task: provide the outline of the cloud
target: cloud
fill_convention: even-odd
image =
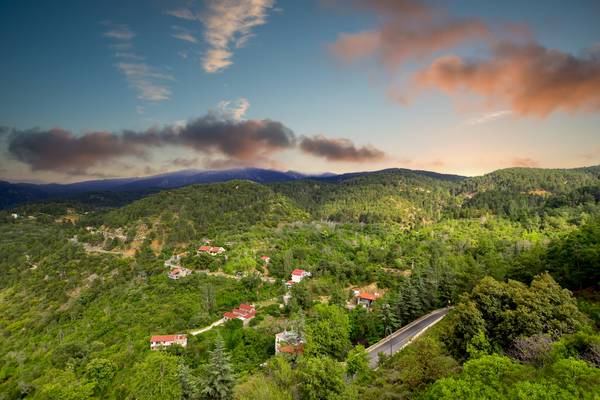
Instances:
[[[107,132],[94,132],[85,134],[81,136],[75,136],[71,132],[57,128],[49,130],[34,129],[22,131],[12,130],[8,145],[9,154],[30,166],[32,170],[50,170],[66,172],[79,175],[82,170],[86,170],[100,161],[112,159],[127,155],[144,156],[144,143],[134,140],[130,135],[117,135]]]
[[[531,158],[525,157],[523,158],[517,157],[512,160],[511,165],[515,167],[519,167],[534,168],[539,166],[539,162]]]
[[[172,28],[174,31],[171,36],[178,39],[188,42],[196,44],[197,40],[192,31],[186,28],[185,28],[178,26],[173,26]]]
[[[176,166],[180,168],[189,168],[193,167],[198,166],[199,162],[200,161],[196,158],[188,158],[178,157],[174,159],[169,161],[169,164]]]
[[[244,98],[240,98],[233,101],[221,101],[218,106],[219,110],[223,113],[226,118],[231,118],[235,120],[241,120],[245,116],[246,112],[250,106],[250,102]]]
[[[273,153],[293,148],[296,144],[296,138],[293,132],[280,122],[269,120],[251,120],[237,121],[223,118],[219,115],[210,113],[205,116],[188,121],[142,131],[102,132],[91,132],[80,135],[61,129],[43,130],[39,129],[23,130],[9,130],[7,147],[10,155],[17,160],[29,165],[32,170],[48,170],[80,175],[84,171],[107,162],[124,157],[132,157],[149,160],[151,150],[168,146],[175,146],[194,150],[212,158],[218,158],[233,163],[251,163],[257,160],[267,160]]]
[[[195,20],[199,17],[190,10],[186,8],[179,8],[181,9],[177,9],[169,10],[165,13],[167,14],[181,19],[190,20]]]
[[[128,26],[124,25],[120,25],[114,27],[108,31],[104,32],[104,36],[109,38],[126,41],[133,39],[137,35],[132,31],[130,30]]]
[[[365,162],[380,160],[386,156],[384,152],[370,145],[361,147],[356,147],[352,141],[343,138],[333,139],[328,138],[322,135],[317,135],[310,137],[306,136],[302,137],[299,145],[301,150],[309,154],[322,157],[330,161]]]
[[[129,86],[137,91],[138,95],[138,99],[156,102],[169,99],[171,95],[171,91],[169,87],[163,83],[166,81],[173,81],[174,79],[171,75],[160,72],[153,67],[145,63],[131,63],[121,62],[116,64],[116,67],[126,76]]]
[[[255,27],[265,24],[267,20],[267,11],[274,6],[275,0],[206,0],[207,12],[199,17],[205,29],[204,36],[209,48],[205,53],[202,62],[204,70],[209,73],[219,72],[232,64],[231,59],[233,55],[230,47],[242,48],[253,35],[252,31]]]
[[[511,110],[498,110],[481,114],[478,116],[473,118],[466,121],[466,125],[478,125],[487,123],[507,116],[513,113]]]
[[[382,22],[377,29],[355,33],[341,33],[335,43],[330,45],[330,49],[335,56],[346,62],[352,62],[370,56],[376,56],[380,63],[390,70],[395,70],[406,62],[415,59],[420,60],[440,50],[459,45],[466,42],[485,40],[492,36],[489,28],[480,20],[476,18],[458,18],[450,16],[441,10],[430,7],[421,2],[406,0],[371,0],[353,2],[354,6],[377,14]]]
[[[103,23],[111,28],[102,35],[113,40],[109,47],[114,50],[114,57],[122,61],[115,64],[115,67],[126,77],[129,87],[134,89],[137,93],[138,99],[156,102],[167,100],[171,97],[170,87],[165,83],[174,80],[173,76],[161,72],[156,68],[143,61],[145,58],[132,52],[133,45],[132,40],[136,35],[128,26],[124,25],[113,26],[110,22]]]
[[[118,132],[89,132],[78,135],[60,128],[45,130],[37,128],[27,130],[7,129],[0,130],[0,136],[5,138],[8,158],[22,162],[35,171],[51,171],[74,175],[85,175],[105,166],[129,158],[135,158],[151,162],[154,151],[168,147],[194,151],[198,158],[174,158],[171,163],[178,166],[202,165],[213,168],[221,168],[235,166],[258,166],[281,167],[271,158],[274,154],[299,148],[303,152],[331,161],[356,162],[376,161],[386,157],[383,152],[371,146],[357,147],[348,139],[330,139],[322,135],[298,138],[291,129],[280,122],[267,119],[257,120],[236,119],[223,113],[210,112],[204,116],[186,121],[180,121],[161,127],[154,127],[140,131],[125,130]]]
[[[491,57],[484,59],[468,60],[455,56],[446,56],[438,58],[429,66],[420,71],[413,80],[418,87],[433,87],[450,94],[474,93],[485,98],[488,104],[508,104],[515,113],[522,115],[535,115],[544,117],[557,110],[595,112],[600,111],[600,53],[592,53],[579,57],[556,50],[548,49],[534,42],[519,44],[505,42],[494,46]]]

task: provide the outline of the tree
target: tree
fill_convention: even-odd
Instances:
[[[71,370],[61,371],[57,370],[52,374],[53,378],[51,382],[43,386],[41,390],[42,398],[50,400],[84,400],[91,399],[93,395],[94,384],[95,383],[77,379],[76,375]]]
[[[102,358],[94,358],[86,366],[86,375],[90,381],[95,384],[95,391],[98,393],[102,393],[110,384],[118,368],[116,364],[113,361]]]
[[[363,345],[357,345],[349,351],[346,361],[346,371],[348,376],[352,377],[356,377],[360,378],[365,376],[369,371],[369,363],[368,354],[365,349]]]
[[[292,400],[292,395],[288,387],[281,387],[276,384],[270,379],[260,374],[257,374],[252,376],[246,381],[242,383],[235,388],[235,392],[234,399],[239,400],[254,400],[258,399],[263,400]]]
[[[348,299],[348,293],[341,287],[336,287],[332,292],[330,297],[329,304],[337,305],[341,307],[345,307]]]
[[[306,353],[313,356],[320,355],[327,355],[335,358],[339,360],[343,360],[350,345],[349,334],[349,320],[345,310],[335,305],[318,304],[313,308],[314,314],[310,319],[306,327]]]
[[[301,308],[305,309],[309,308],[312,304],[312,296],[305,283],[301,282],[291,287],[291,292],[292,298],[296,299],[297,303]]]
[[[179,361],[178,366],[178,373],[182,390],[182,400],[199,400],[201,397],[201,383],[198,377],[195,376],[187,365],[183,361]]]
[[[300,362],[298,366],[298,374],[300,385],[300,392],[302,400],[313,400],[330,399],[342,393],[345,389],[344,376],[344,369],[341,364],[328,357],[319,356],[317,357],[304,357]]]
[[[210,353],[210,359],[208,364],[204,381],[204,387],[202,391],[203,396],[208,399],[222,400],[231,399],[233,391],[234,379],[229,360],[229,356],[226,351],[223,339],[218,335],[215,340],[215,347]]]
[[[133,398],[137,400],[179,400],[182,395],[182,391],[178,371],[178,364],[175,356],[160,351],[156,351],[148,354],[144,360],[136,365],[134,369],[135,373],[132,380],[132,390]]]

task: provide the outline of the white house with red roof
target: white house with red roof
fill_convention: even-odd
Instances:
[[[380,294],[379,293],[359,292],[359,293],[355,295],[357,305],[362,305],[367,308],[371,306],[373,302],[379,298]]]
[[[192,272],[191,270],[181,267],[176,267],[171,269],[168,275],[169,278],[175,280],[179,279],[186,276],[190,275]]]
[[[183,334],[176,334],[172,335],[158,335],[150,337],[150,346],[151,350],[155,350],[173,345],[179,345],[183,347],[187,347],[187,335]]]
[[[224,319],[229,320],[235,319],[239,319],[246,325],[250,320],[256,316],[256,311],[255,306],[242,303],[239,307],[234,309],[230,312],[224,312]]]
[[[225,252],[225,249],[222,247],[209,246],[203,245],[205,246],[200,246],[198,249],[198,254],[202,253],[206,253],[212,255],[217,255],[221,254]]]
[[[306,277],[310,277],[311,273],[302,269],[294,269],[291,274],[291,281],[294,283],[298,283],[301,281]]]
[[[265,255],[264,255],[259,258],[266,264],[268,264],[270,261],[270,257]]]

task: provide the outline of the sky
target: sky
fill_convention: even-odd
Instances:
[[[257,167],[310,173],[363,171],[395,167],[427,170],[473,176],[508,167],[568,168],[600,164],[600,4],[597,0],[493,1],[467,0],[289,0],[62,0],[58,2],[23,0],[0,0],[0,180],[31,182],[72,182],[81,180],[153,175],[184,169],[219,169]]]

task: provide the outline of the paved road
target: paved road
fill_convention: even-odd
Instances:
[[[369,362],[371,368],[376,368],[378,364],[378,354],[383,353],[390,355],[395,353],[403,348],[411,342],[416,337],[423,333],[424,331],[438,322],[448,313],[449,309],[443,308],[432,312],[408,324],[397,331],[368,348]]]

